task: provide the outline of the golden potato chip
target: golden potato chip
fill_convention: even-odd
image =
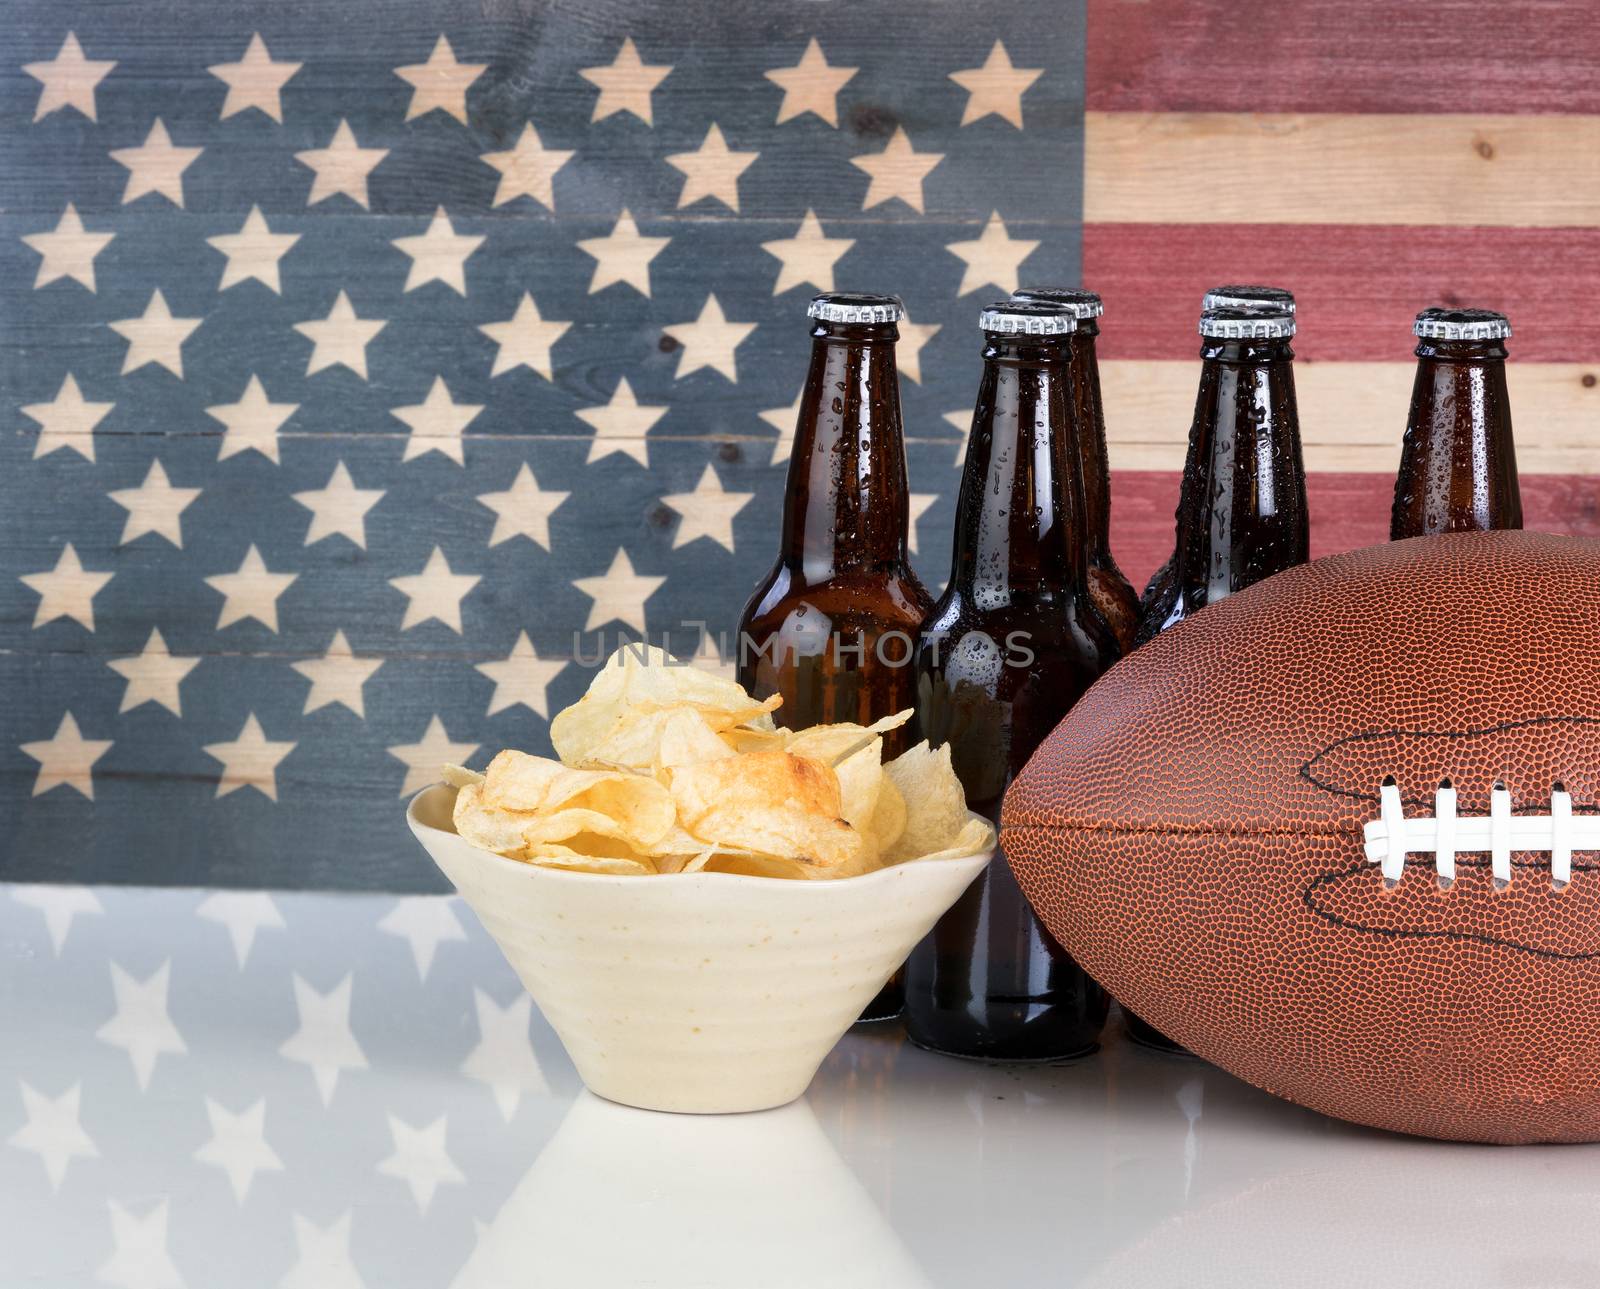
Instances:
[[[461,766],[447,763],[442,767],[441,774],[442,781],[448,785],[459,789],[480,784],[484,781],[485,776],[481,773]]]
[[[881,763],[882,740],[873,736],[869,743],[833,766],[839,784],[841,801],[840,816],[861,834],[868,834],[885,777]]]
[[[884,773],[881,779],[876,805],[868,825],[867,831],[881,856],[893,851],[897,842],[905,830],[908,819],[907,805],[891,777]]]
[[[610,766],[663,777],[662,772],[679,766],[735,755],[733,751],[701,713],[693,708],[670,708],[625,714],[609,734],[588,751],[586,764]]]
[[[968,856],[993,848],[996,842],[994,826],[984,819],[969,817],[958,834],[944,849],[915,857],[905,862],[918,862]]]
[[[964,791],[952,768],[950,749],[947,744],[934,751],[923,741],[885,765],[885,772],[903,798],[908,821],[896,843],[885,851],[885,862],[892,863],[942,851],[953,845],[967,823],[968,815]]]
[[[675,813],[673,800],[664,787],[653,778],[620,771],[579,770],[545,758],[506,749],[495,756],[489,765],[481,791],[483,803],[502,809],[548,815],[562,808],[591,811],[611,818],[619,831],[615,834],[633,840],[639,849],[646,849],[671,829]]]
[[[458,791],[453,811],[453,821],[457,834],[473,845],[515,858],[521,858],[526,845],[521,831],[530,818],[526,814],[503,810],[483,803],[481,785],[469,784]]]
[[[816,760],[782,751],[770,751],[683,767],[672,775],[671,791],[681,826],[702,842],[826,868],[859,859],[866,841],[840,817],[840,786],[834,771]]]
[[[529,856],[525,862],[540,866],[605,875],[628,876],[647,876],[656,874],[656,869],[646,862],[631,858],[588,854],[576,851],[564,851],[560,848],[552,848]]]
[[[719,738],[736,753],[742,754],[747,752],[776,750],[783,748],[788,732],[760,727],[752,721],[752,724],[725,730],[719,734]]]
[[[850,723],[841,723],[812,726],[798,731],[787,732],[783,746],[787,751],[812,757],[836,768],[839,761],[865,746],[876,736],[889,732],[905,724],[913,714],[912,709],[906,709],[867,726]]]

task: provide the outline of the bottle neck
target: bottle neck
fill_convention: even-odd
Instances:
[[[1308,558],[1309,546],[1305,483],[1292,369],[1293,352],[1289,340],[1208,340],[1201,346],[1202,370],[1178,515],[1174,573],[1180,594],[1191,608],[1210,603]]]
[[[951,586],[971,597],[979,609],[1009,606],[1020,596],[1073,596],[1083,591],[1086,578],[1083,495],[1078,473],[1078,424],[1072,377],[1072,351],[1063,338],[989,335],[958,501]]]
[[[1068,345],[1071,352],[1071,375],[1078,433],[1078,460],[1083,498],[1083,523],[1086,548],[1090,561],[1109,555],[1110,542],[1110,498],[1109,465],[1096,348],[1097,324],[1093,319],[1081,320]]]
[[[800,407],[785,496],[780,558],[809,585],[845,572],[885,571],[908,564],[909,501],[895,352],[895,326],[827,323],[814,324],[812,353]]]
[[[1396,538],[1434,533],[1522,527],[1522,515],[1505,368],[1506,350],[1500,341],[1422,341],[1416,347],[1418,362],[1396,489],[1391,535]]]

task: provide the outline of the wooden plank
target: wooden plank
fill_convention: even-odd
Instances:
[[[1141,591],[1151,574],[1173,553],[1173,519],[1181,477],[1174,471],[1120,470],[1113,474],[1112,546],[1122,569]],[[1388,540],[1393,481],[1364,473],[1323,472],[1309,475],[1307,484],[1313,558]],[[1526,528],[1600,539],[1600,477],[1523,473],[1520,480]]]
[[[1514,361],[1600,362],[1600,335],[1592,325],[1600,310],[1600,228],[1529,229],[1438,227],[1419,228],[1305,224],[1270,225],[1116,223],[1089,225],[1084,233],[1083,280],[1101,293],[1108,307],[1099,347],[1102,358],[1191,359],[1197,350],[1195,327],[1202,291],[1222,281],[1282,283],[1296,292],[1300,326],[1294,349],[1300,359],[1402,361],[1415,343],[1409,331],[1416,310],[1434,304],[1462,304],[1499,309],[1511,315],[1515,334],[1510,346]]]
[[[1333,363],[1297,364],[1295,379],[1306,470],[1391,475],[1396,471],[1415,370],[1414,363]],[[1519,468],[1529,473],[1600,474],[1600,442],[1594,434],[1595,417],[1600,414],[1600,383],[1595,382],[1591,366],[1585,364],[1509,362],[1507,371]],[[1101,364],[1109,451],[1114,470],[1168,470],[1182,468],[1200,367],[1197,361],[1110,360]]]
[[[1202,213],[1210,222],[1253,224],[1313,223],[1588,227],[1600,223],[1600,170],[1584,161],[1600,152],[1600,116],[1420,115],[1093,111],[1085,114],[1085,221],[1189,223]]]
[[[1600,48],[1593,39],[1593,13],[1587,7],[1554,0],[1509,0],[1487,5],[1474,0],[1433,0],[1423,5],[1396,5],[1387,0],[1301,0],[1265,8],[1222,0],[1087,0],[1086,102],[1091,110],[1102,111],[1430,113],[1439,111],[1548,114],[1600,112]]]

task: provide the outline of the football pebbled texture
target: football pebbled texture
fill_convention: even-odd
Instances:
[[[1379,817],[1380,785],[1392,775],[1407,816],[1432,816],[1441,780],[1455,786],[1459,817],[1488,815],[1497,780],[1508,790],[1513,816],[1549,814],[1555,784],[1569,792],[1573,816],[1600,812],[1600,543],[1542,534],[1499,531],[1420,538],[1334,556],[1282,573],[1210,607],[1132,653],[1097,682],[1039,749],[1004,800],[1002,845],[1028,898],[1054,936],[1111,993],[1172,1038],[1237,1076],[1294,1102],[1365,1125],[1441,1138],[1502,1143],[1600,1140],[1600,853],[1574,852],[1570,882],[1557,890],[1549,851],[1514,851],[1509,885],[1494,882],[1488,853],[1460,850],[1453,883],[1441,883],[1431,854],[1411,853],[1392,887],[1364,851],[1364,824]]]

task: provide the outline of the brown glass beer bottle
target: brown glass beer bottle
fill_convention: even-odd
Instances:
[[[1304,472],[1292,372],[1294,316],[1265,304],[1207,310],[1200,320],[1202,370],[1176,519],[1175,551],[1166,569],[1154,580],[1142,606],[1138,636],[1142,642],[1234,592],[1308,559],[1309,531]],[[1131,1038],[1172,1051],[1178,1047],[1125,1008]]]
[[[915,681],[911,660],[918,631],[933,601],[911,568],[908,551],[909,503],[895,348],[902,307],[895,297],[832,292],[815,297],[808,306],[813,343],[788,472],[778,557],[743,610],[739,628],[737,678],[755,698],[783,695],[774,719],[787,729],[843,721],[866,724],[914,705]],[[896,976],[862,1016],[881,1020],[900,1013],[900,986]],[[885,737],[885,759],[898,755],[911,741],[905,726]]]
[[[1072,361],[1069,369],[1078,430],[1077,467],[1084,499],[1083,516],[1090,597],[1116,637],[1120,654],[1133,648],[1139,601],[1136,592],[1117,564],[1110,549],[1111,500],[1107,444],[1096,347],[1103,304],[1100,296],[1092,291],[1064,288],[1024,288],[1012,294],[1013,301],[1055,304],[1071,312],[1078,325],[1068,338]]]
[[[971,808],[997,821],[1004,791],[1042,741],[1085,691],[1118,657],[1115,641],[1089,593],[1070,338],[1078,324],[1068,309],[1056,304],[1007,302],[983,310],[984,364],[960,489],[950,581],[923,627],[917,653],[917,726],[934,747],[947,744]],[[912,954],[905,968],[907,1034],[917,1044],[944,1052],[1002,1060],[1057,1059],[1094,1050],[1108,1007],[1107,997],[1038,922],[1001,852]]]
[[[1505,369],[1505,341],[1512,333],[1505,315],[1483,309],[1429,308],[1418,314],[1413,328],[1418,362],[1394,497],[1390,539],[1457,531],[1522,528],[1523,519]]]

